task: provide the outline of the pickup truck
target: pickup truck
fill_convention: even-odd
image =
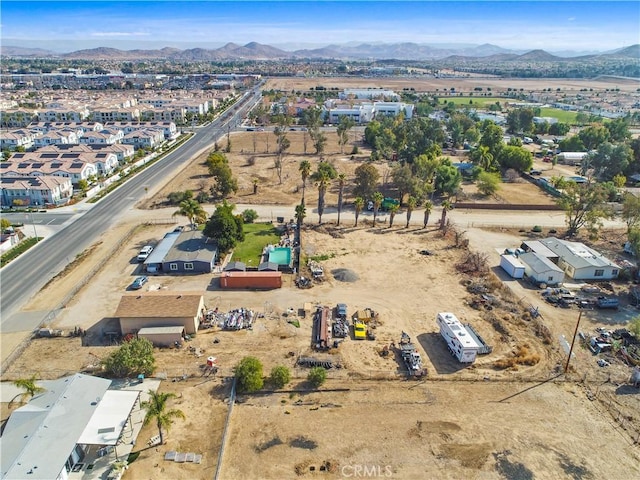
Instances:
[[[363,322],[357,321],[355,321],[353,325],[354,329],[354,339],[357,340],[365,340],[367,337],[367,330],[366,326]]]

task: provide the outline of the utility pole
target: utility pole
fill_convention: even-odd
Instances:
[[[566,374],[568,370],[571,358],[572,352],[574,347],[575,339],[577,335],[580,322],[582,313],[580,310],[579,314],[574,333],[569,351],[567,361],[565,365],[564,372]]]
[[[36,243],[38,242],[38,237],[37,233],[36,226],[33,215],[33,209],[30,209],[31,218],[33,226]]]

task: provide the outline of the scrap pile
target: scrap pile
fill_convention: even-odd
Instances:
[[[640,366],[640,339],[636,338],[631,332],[623,328],[612,331],[598,328],[595,336],[590,337],[580,332],[580,337],[589,349],[595,354],[608,353],[607,358],[612,361],[615,355],[624,363],[630,366]],[[605,366],[604,362],[598,364]],[[615,343],[616,348],[613,348]]]
[[[345,338],[349,336],[349,323],[347,317],[347,306],[341,303],[336,306],[334,319],[333,326],[333,336],[337,338]]]
[[[309,260],[307,264],[310,271],[314,280],[319,280],[323,279],[324,275],[324,271],[322,266],[317,262],[313,260]]]
[[[255,315],[253,311],[245,308],[240,308],[231,311],[223,315],[221,327],[226,330],[230,330],[251,329]]]

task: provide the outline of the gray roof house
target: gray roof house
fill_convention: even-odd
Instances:
[[[598,252],[579,242],[574,242],[563,240],[553,237],[540,240],[540,242],[559,256],[558,266],[563,269],[566,274],[575,280],[608,280],[617,278],[621,267],[616,264]]]
[[[139,399],[140,391],[109,390],[112,381],[79,373],[56,380],[38,382],[46,391],[35,396],[25,405],[14,411],[9,418],[0,441],[0,478],[8,480],[36,480],[67,479],[72,471],[79,471],[79,467],[92,446],[109,446],[112,450],[122,443],[122,436],[128,424],[132,428],[130,416]]]
[[[549,259],[535,252],[527,252],[529,253],[519,254],[518,259],[525,265],[525,277],[536,284],[557,285],[563,282],[564,276],[563,270],[556,265]]]
[[[217,245],[197,230],[188,230],[181,232],[171,232],[167,234],[144,262],[145,269],[149,273],[167,273],[178,274],[201,273],[212,273],[218,254]]]

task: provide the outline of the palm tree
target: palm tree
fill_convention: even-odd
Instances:
[[[173,393],[166,392],[164,393],[148,390],[149,400],[141,403],[141,407],[147,409],[147,414],[144,421],[145,426],[154,418],[159,431],[160,440],[160,444],[164,444],[163,428],[169,430],[175,418],[185,419],[184,413],[178,409],[167,410],[167,404],[168,400],[178,397]]]
[[[325,202],[325,197],[326,191],[330,181],[329,177],[323,172],[319,172],[318,177],[316,183],[318,190],[318,205],[319,225],[321,222],[322,216],[324,212]]]
[[[390,219],[389,228],[391,228],[392,227],[395,216],[399,209],[400,208],[398,204],[392,204],[389,209],[390,215]]]
[[[299,167],[299,171],[301,174],[303,185],[302,203],[304,204],[305,200],[306,179],[310,177],[312,167],[310,162],[306,160],[301,160]]]
[[[445,200],[442,204],[442,214],[440,224],[440,229],[444,229],[447,215],[447,212],[453,208],[452,203],[447,200]]]
[[[37,393],[41,393],[45,391],[44,388],[39,386],[35,383],[37,379],[35,374],[30,377],[26,379],[18,379],[13,382],[15,386],[24,390],[25,391],[17,395],[12,399],[10,403],[12,403],[15,398],[20,397],[23,402],[27,398],[33,398]]]
[[[299,230],[302,225],[305,217],[306,217],[306,208],[303,202],[295,207],[295,216]]]
[[[410,221],[412,214],[412,213],[416,206],[417,202],[416,198],[412,196],[409,196],[407,200],[407,205],[406,224],[405,228],[409,228]]]
[[[358,221],[359,216],[364,207],[364,199],[361,197],[357,197],[354,202],[355,214],[355,223],[354,227],[357,227]]]
[[[193,229],[196,223],[206,221],[207,214],[206,213],[198,201],[194,199],[185,199],[180,202],[179,207],[177,211],[173,213],[173,216],[181,215],[187,217],[190,223],[191,228]]]
[[[383,195],[379,192],[376,192],[373,196],[373,213],[374,211],[373,222],[373,223],[375,227],[376,223],[377,214],[382,203],[384,199]]]
[[[493,167],[493,162],[494,158],[490,151],[489,147],[483,145],[478,148],[478,159],[480,167],[486,171],[490,171]]]
[[[429,220],[430,214],[432,210],[434,204],[430,201],[426,201],[425,204],[424,219],[423,228],[426,228]]]
[[[340,224],[340,219],[343,200],[343,192],[346,179],[346,175],[344,173],[340,173],[337,178],[338,180],[339,191],[338,200],[338,209],[337,226],[341,225]]]

